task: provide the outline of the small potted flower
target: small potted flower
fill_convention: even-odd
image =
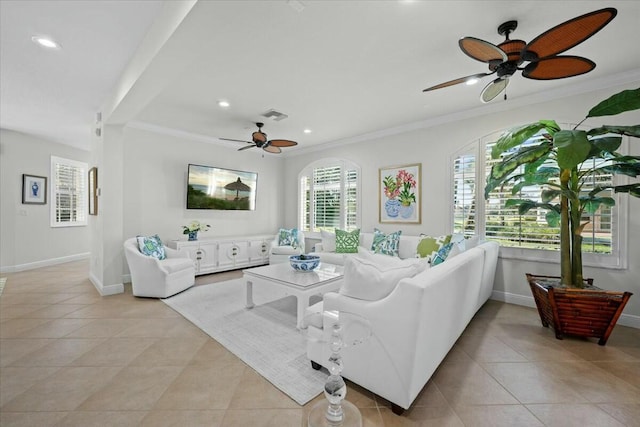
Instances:
[[[389,175],[384,177],[383,181],[384,189],[384,193],[387,200],[385,203],[385,209],[388,216],[393,218],[398,216],[400,203],[396,198],[399,196],[401,189],[400,191],[401,182],[395,177]]]
[[[188,235],[188,240],[193,241],[197,240],[197,236],[199,231],[207,231],[211,226],[207,224],[203,224],[196,220],[194,220],[188,225],[183,227],[183,234]]]
[[[400,215],[404,218],[409,218],[413,213],[414,208],[413,205],[416,201],[415,191],[411,190],[416,188],[416,181],[413,175],[405,170],[403,169],[398,172],[397,181],[401,183],[401,189],[398,196],[401,205],[400,210]]]

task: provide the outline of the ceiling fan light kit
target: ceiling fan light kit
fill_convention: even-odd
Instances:
[[[497,73],[497,78],[484,87],[481,93],[481,101],[489,102],[506,89],[510,77],[520,70],[523,77],[535,80],[548,80],[572,77],[587,73],[594,69],[597,64],[589,59],[577,56],[559,54],[585,41],[603,28],[617,15],[616,8],[605,8],[585,14],[564,22],[544,32],[528,43],[522,40],[512,40],[508,37],[517,27],[517,20],[508,21],[498,26],[498,34],[505,36],[505,40],[498,45],[473,37],[464,37],[459,40],[459,46],[463,53],[476,60],[488,64],[489,72],[470,75],[439,84],[423,90],[425,92],[447,87],[485,77]]]

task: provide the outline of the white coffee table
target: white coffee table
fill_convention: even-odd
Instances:
[[[295,271],[288,263],[279,263],[243,270],[243,277],[246,281],[246,307],[250,309],[254,307],[253,296],[253,286],[278,288],[276,289],[285,291],[286,295],[294,295],[297,299],[297,329],[303,329],[307,326],[304,321],[305,311],[309,304],[309,298],[313,295],[320,295],[332,291],[338,290],[342,284],[344,267],[327,263],[320,263],[319,267],[310,272]]]

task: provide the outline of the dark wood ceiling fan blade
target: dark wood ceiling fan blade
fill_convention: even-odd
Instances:
[[[604,8],[577,17],[560,24],[548,30],[535,38],[524,47],[522,57],[525,61],[532,61],[559,54],[583,42],[592,36],[604,27],[616,16],[617,12],[616,8]]]
[[[594,69],[596,64],[589,59],[577,56],[552,56],[554,57],[539,60],[539,61],[532,62],[525,67],[522,73],[523,77],[538,80],[547,80],[558,79],[575,76],[587,73]]]
[[[228,141],[238,142],[247,143],[252,143],[251,141],[241,140],[225,138],[219,138],[217,139]]]
[[[507,54],[494,44],[483,40],[472,37],[464,37],[459,40],[459,47],[468,56],[481,62],[488,63],[492,61],[499,61],[503,62],[508,60]]]
[[[279,147],[270,145],[268,144],[263,147],[263,151],[264,150],[270,153],[277,154],[281,153],[282,151]]]
[[[446,87],[466,82],[472,79],[479,79],[488,76],[494,73],[479,73],[463,77],[446,82],[433,86],[423,90],[423,92],[429,91]]]
[[[241,151],[256,147],[256,145],[254,144],[250,145],[237,149],[239,150],[237,151]]]
[[[288,140],[280,139],[273,139],[275,140],[270,140],[268,143],[269,146],[280,147],[289,147],[297,145],[297,142]]]

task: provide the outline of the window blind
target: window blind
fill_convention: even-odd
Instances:
[[[359,168],[344,161],[321,161],[305,168],[300,176],[299,187],[299,226],[301,230],[316,232],[322,230],[328,230],[332,231],[336,228],[351,230],[359,228]]]
[[[87,220],[87,163],[51,156],[52,193],[51,218],[51,226],[57,226],[85,225]]]
[[[457,156],[454,160],[453,165],[453,221],[454,227],[453,232],[468,235],[476,234],[476,156],[471,154]]]

